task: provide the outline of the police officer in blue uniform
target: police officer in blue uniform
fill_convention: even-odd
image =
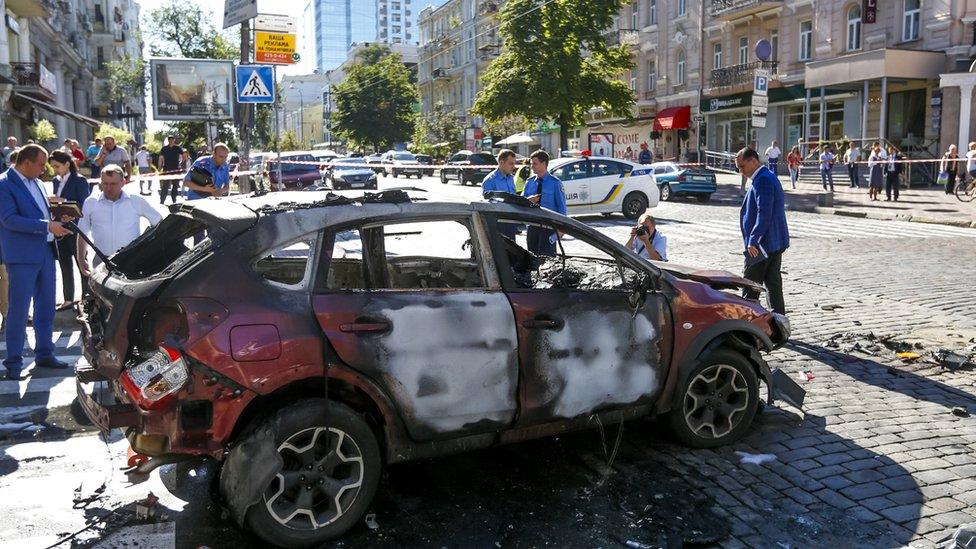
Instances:
[[[566,215],[568,211],[563,186],[560,180],[548,172],[549,155],[545,151],[540,149],[530,154],[531,169],[534,175],[529,178],[522,194],[534,203],[538,203],[542,207]],[[555,256],[557,236],[555,230],[536,226],[529,226],[527,232],[527,243],[529,251],[539,255]]]
[[[507,149],[502,149],[497,156],[497,167],[485,177],[482,184],[483,192],[486,195],[491,192],[505,192],[513,194],[517,194],[514,181],[514,175],[516,159],[516,155],[514,151]],[[500,223],[498,225],[498,232],[504,236],[514,239],[517,232],[517,225],[510,223]]]

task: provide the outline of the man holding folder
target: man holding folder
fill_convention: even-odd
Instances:
[[[20,380],[23,367],[23,349],[26,339],[26,327],[30,305],[33,300],[33,324],[35,332],[35,366],[65,369],[68,365],[55,357],[52,335],[55,312],[55,265],[57,256],[55,239],[72,233],[62,223],[51,219],[47,196],[38,178],[44,171],[48,155],[40,145],[30,144],[19,149],[15,165],[0,175],[0,243],[9,277],[9,317],[6,323],[6,380]]]
[[[744,197],[740,212],[740,227],[745,250],[745,278],[764,285],[768,293],[769,306],[775,313],[786,314],[781,275],[782,254],[789,246],[790,242],[785,210],[785,196],[779,180],[760,160],[758,154],[753,148],[745,147],[738,152],[735,159],[736,165],[743,177],[752,179],[752,185]],[[760,295],[755,291],[745,291],[745,298],[757,299]]]

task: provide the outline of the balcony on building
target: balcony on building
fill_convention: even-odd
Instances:
[[[730,20],[752,15],[769,9],[783,6],[783,0],[708,0],[708,13],[710,17],[722,20]]]
[[[432,70],[431,75],[433,79],[443,79],[448,78],[448,67],[438,67]]]
[[[14,82],[13,90],[42,100],[52,102],[56,100],[57,89],[55,76],[43,64],[35,63],[16,62],[10,64],[11,72]]]
[[[741,86],[752,87],[753,83],[753,75],[757,69],[763,69],[768,71],[772,75],[777,74],[779,64],[775,61],[757,61],[749,63],[735,65],[712,70],[708,88],[717,90],[719,89],[726,90],[730,88],[736,88]]]
[[[485,0],[479,5],[478,12],[479,15],[485,16],[493,14],[497,14],[499,11],[499,3],[494,0]]]
[[[5,5],[8,10],[20,17],[40,17],[45,18],[49,17],[56,12],[56,6],[54,0],[6,0]]]

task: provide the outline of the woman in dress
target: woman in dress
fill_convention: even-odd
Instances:
[[[873,142],[871,153],[868,159],[868,167],[870,176],[869,195],[871,200],[877,201],[881,190],[884,186],[885,180],[885,171],[887,156],[881,147],[880,142]]]
[[[86,178],[79,173],[77,165],[72,155],[60,150],[54,150],[49,157],[49,162],[56,175],[53,181],[53,189],[58,201],[67,201],[74,202],[80,209],[90,194],[90,187]],[[76,239],[73,234],[59,240],[57,248],[58,252],[58,261],[62,277],[63,301],[57,308],[58,311],[70,309],[77,301],[75,300],[74,269],[76,249]],[[81,278],[82,296],[87,292],[87,279],[83,274]]]

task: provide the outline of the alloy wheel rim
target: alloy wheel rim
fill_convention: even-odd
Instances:
[[[641,208],[641,202],[638,198],[633,198],[629,203],[629,212],[633,215],[640,215],[645,210]]]
[[[297,529],[318,529],[326,526],[341,518],[356,500],[362,487],[364,476],[364,464],[361,450],[354,439],[341,430],[330,427],[312,427],[294,434],[279,446],[277,450],[283,462],[282,468],[272,480],[264,494],[266,508],[275,520],[286,527]]]
[[[668,185],[664,185],[661,190],[661,198],[666,201],[670,198],[670,188]]]
[[[683,407],[685,422],[696,436],[711,439],[720,438],[727,435],[738,426],[746,412],[749,401],[749,388],[745,378],[737,369],[725,364],[716,364],[705,369],[694,378],[688,386],[684,399]]]

